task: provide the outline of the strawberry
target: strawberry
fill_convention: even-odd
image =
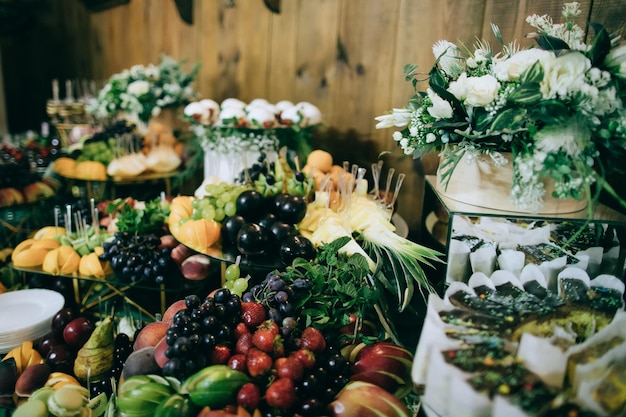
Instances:
[[[270,329],[260,329],[255,332],[252,336],[252,344],[257,348],[264,352],[269,353],[274,353],[275,344],[280,341],[282,343],[281,337]]]
[[[305,369],[311,369],[315,365],[316,359],[314,354],[310,349],[301,348],[291,354],[291,355],[299,360],[303,365]]]
[[[227,364],[231,354],[230,350],[227,346],[223,345],[218,345],[213,348],[210,354],[210,364]]]
[[[323,351],[326,346],[326,342],[322,333],[317,329],[313,327],[308,327],[303,330],[298,347],[308,349],[314,353],[319,353]]]
[[[277,323],[272,320],[265,320],[258,326],[256,330],[269,330],[275,334],[277,335],[280,333],[280,329]]]
[[[246,334],[251,334],[249,329],[244,322],[238,322],[233,332],[233,334],[237,339]]]
[[[272,369],[273,361],[270,355],[267,354],[267,353],[255,348],[251,348],[246,355],[246,364],[248,372],[250,376],[255,377],[264,374],[268,372]]]
[[[249,333],[247,333],[238,338],[236,342],[235,348],[235,352],[238,353],[246,354],[250,348],[254,346],[252,341],[253,337],[253,335]]]
[[[294,383],[290,378],[279,378],[270,384],[266,391],[265,396],[266,401],[269,406],[279,408],[283,410],[287,410],[293,406],[296,401],[296,395]]]
[[[303,377],[304,371],[304,365],[299,359],[294,356],[285,357],[276,359],[274,366],[277,374],[279,378],[288,378],[294,381],[298,381]]]
[[[229,367],[238,371],[245,372],[247,368],[246,363],[246,355],[241,353],[237,353],[237,354],[232,355],[228,360],[227,364]]]
[[[243,385],[239,390],[237,394],[237,404],[251,411],[257,408],[261,398],[261,391],[259,387],[253,383],[250,382]]]
[[[265,321],[267,318],[267,313],[264,306],[262,304],[255,302],[243,302],[241,305],[241,318],[244,323],[251,328],[255,328]]]

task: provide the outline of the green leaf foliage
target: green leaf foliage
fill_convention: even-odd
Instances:
[[[301,315],[305,320],[306,325],[312,325],[318,328],[330,328],[337,329],[349,323],[349,319],[351,314],[363,317],[373,310],[374,306],[380,299],[380,293],[367,281],[370,271],[366,258],[359,254],[353,254],[349,256],[338,251],[351,239],[348,237],[342,237],[319,247],[316,259],[310,262],[300,258],[296,259],[287,269],[283,277],[287,282],[292,281],[300,277],[309,279],[313,284],[307,296],[298,300],[294,307],[302,310]]]

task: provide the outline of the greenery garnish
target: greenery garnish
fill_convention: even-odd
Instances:
[[[161,230],[166,219],[169,204],[164,204],[161,198],[158,197],[153,200],[147,201],[143,207],[137,208],[141,206],[132,199],[126,199],[116,200],[109,203],[106,208],[107,214],[114,215],[117,220],[117,227],[119,231],[142,234],[156,233]]]
[[[368,276],[370,272],[366,258],[359,254],[354,254],[349,257],[343,253],[339,253],[339,249],[348,242],[349,237],[342,237],[319,247],[316,259],[311,262],[298,258],[286,269],[285,279],[292,281],[298,278],[308,279],[313,285],[308,294],[298,298],[296,309],[301,312],[300,316],[306,320],[305,326],[313,325],[319,328],[333,328],[337,329],[349,323],[351,313],[362,319],[378,302],[380,297],[379,292],[368,284]]]

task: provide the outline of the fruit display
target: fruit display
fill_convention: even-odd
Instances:
[[[144,137],[140,137],[136,130],[134,125],[124,120],[120,120],[87,138],[75,149],[70,149],[70,153],[62,156],[54,162],[54,170],[63,177],[94,181],[107,181],[110,177],[121,178],[131,178],[136,177],[146,172],[161,173],[175,172],[182,164],[181,158],[183,147],[179,141],[159,123],[150,124],[149,130]]]
[[[5,207],[27,203],[32,203],[39,200],[53,197],[59,188],[59,184],[49,176],[43,174],[43,170],[59,155],[58,140],[54,139],[56,145],[48,138],[36,136],[28,138],[14,145],[3,143],[0,147],[0,207]]]

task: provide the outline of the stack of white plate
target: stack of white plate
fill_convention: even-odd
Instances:
[[[50,331],[52,318],[64,305],[64,298],[59,292],[43,289],[27,289],[0,294],[0,354],[6,353],[15,347],[20,346],[23,341],[34,341]]]

